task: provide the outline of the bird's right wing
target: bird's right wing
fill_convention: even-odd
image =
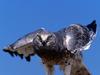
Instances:
[[[27,61],[30,61],[30,56],[34,55],[35,53],[34,49],[32,43],[33,45],[33,39],[36,35],[36,34],[42,30],[43,29],[40,29],[34,32],[32,32],[28,34],[17,40],[17,41],[10,45],[7,45],[9,46],[3,49],[4,51],[9,53],[10,55],[14,56],[15,55],[19,55],[22,59],[24,55],[24,57],[25,57]]]

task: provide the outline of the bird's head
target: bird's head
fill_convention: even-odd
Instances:
[[[54,46],[56,42],[56,37],[54,33],[50,32],[49,32],[43,28],[42,30],[41,28],[41,31],[37,33],[34,39],[33,40],[33,45],[36,45],[34,46],[40,48],[41,47],[42,48]]]

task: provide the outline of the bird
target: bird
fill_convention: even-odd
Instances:
[[[93,21],[93,22],[86,26],[84,26],[80,24],[74,24],[68,27],[66,27],[57,31],[53,32],[51,32],[47,30],[44,28],[37,29],[37,30],[27,34],[24,36],[20,38],[13,43],[4,48],[3,50],[8,53],[12,56],[18,55],[19,56],[23,59],[24,57],[27,61],[31,61],[31,57],[35,55],[39,56],[46,69],[46,75],[54,75],[54,65],[59,65],[61,70],[63,70],[64,74],[65,75],[90,75],[90,74],[85,66],[82,61],[82,51],[88,48],[86,48],[86,47],[91,44],[91,43],[94,38],[95,33],[96,35],[96,21]]]
[[[87,25],[77,24],[72,24],[68,27],[66,27],[58,31],[58,34],[61,40],[62,44],[60,48],[62,49],[59,49],[67,52],[65,53],[70,52],[70,55],[74,55],[71,57],[70,56],[68,60],[67,58],[67,64],[68,62],[71,64],[67,65],[66,64],[66,63],[62,65],[60,65],[63,70],[65,75],[91,75],[91,74],[83,62],[83,58],[82,51],[86,50],[90,48],[91,44],[93,41],[96,35],[96,26],[97,28],[96,24],[96,23],[95,19],[94,21],[91,21],[93,22]]]
[[[53,71],[53,64],[57,62],[58,61],[54,62],[56,60],[53,58],[57,57],[55,55],[57,51],[55,50],[58,48],[57,45],[57,39],[54,33],[52,32],[47,31],[45,28],[41,28],[37,30],[27,34],[24,36],[20,38],[13,43],[4,48],[3,50],[8,53],[12,56],[13,56],[13,57],[18,55],[20,57],[23,59],[24,57],[27,61],[31,61],[31,56],[37,55],[42,59],[43,65],[44,63],[47,71],[47,73],[49,75],[51,75]]]

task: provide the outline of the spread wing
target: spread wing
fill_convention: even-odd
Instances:
[[[65,39],[66,37],[65,41],[65,45],[66,45],[68,50],[82,50],[86,49],[84,48],[88,43],[90,40],[89,39],[90,37],[88,32],[90,31],[86,30],[88,29],[80,25],[76,24],[71,26],[66,30]]]
[[[30,61],[30,56],[34,55],[35,53],[32,43],[33,43],[33,39],[37,33],[41,31],[43,29],[40,29],[34,32],[32,32],[26,35],[19,39],[15,42],[7,47],[3,49],[6,53],[7,52],[12,56],[17,55],[21,57],[22,59],[24,55],[24,57],[25,57],[27,61]]]
[[[62,36],[62,40],[63,42],[62,43],[64,48],[67,48],[69,51],[74,52],[78,50],[79,51],[90,49],[88,48],[90,47],[93,40],[95,36],[96,32],[96,23],[94,20],[93,22],[86,26],[83,26],[79,24],[73,24],[67,28],[62,29],[59,34],[60,34],[61,38]]]

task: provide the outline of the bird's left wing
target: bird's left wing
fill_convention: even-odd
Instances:
[[[61,30],[60,35],[62,37],[63,41],[62,44],[63,42],[63,47],[67,48],[67,49],[73,53],[77,51],[81,51],[89,49],[90,45],[91,47],[91,42],[92,42],[95,36],[96,32],[96,23],[94,20],[93,22],[89,24],[86,26],[84,26],[80,24],[72,24],[68,27],[65,28]]]
[[[10,45],[7,45],[9,46],[3,49],[4,51],[9,53],[11,56],[18,55],[22,58],[23,58],[23,55],[25,57],[27,61],[30,61],[30,56],[34,55],[35,54],[34,49],[32,45],[33,43],[33,39],[38,32],[42,30],[43,29],[38,29],[40,30],[37,30],[28,34],[17,40],[17,41]]]

